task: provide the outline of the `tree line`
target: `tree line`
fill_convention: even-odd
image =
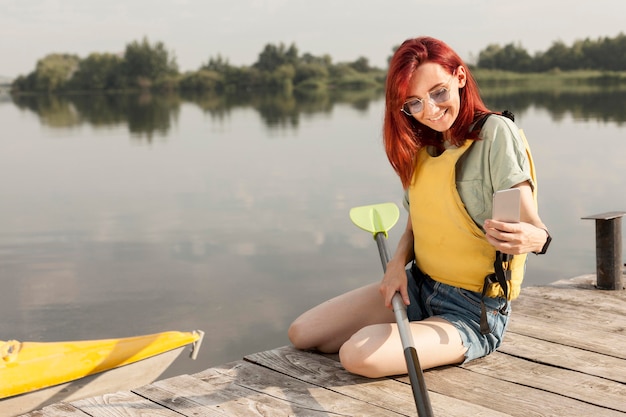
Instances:
[[[210,57],[198,70],[181,73],[173,53],[169,51],[162,42],[151,43],[144,36],[143,40],[129,43],[122,54],[104,53],[93,53],[82,59],[76,55],[53,53],[39,60],[34,71],[25,76],[19,76],[12,84],[12,92],[49,92],[147,90],[208,92],[221,94],[255,92],[292,93],[312,93],[331,90],[349,90],[382,89],[387,71],[371,66],[367,58],[361,57],[352,62],[333,63],[329,55],[315,56],[309,53],[301,54],[295,44],[267,44],[259,54],[256,62],[249,66],[233,66],[221,55]],[[492,43],[479,53],[475,68],[518,72],[543,72],[557,70],[579,70],[626,71],[626,35],[621,33],[614,38],[587,39],[578,41],[569,46],[560,41],[554,42],[551,47],[532,56],[519,44],[512,43],[502,46]]]
[[[626,36],[623,32],[612,38],[606,37],[593,40],[589,38],[576,41],[570,46],[561,41],[556,41],[545,51],[536,53],[532,56],[519,44],[512,43],[502,46],[492,43],[478,54],[477,67],[487,69],[494,69],[518,72],[542,72],[558,70],[568,71],[575,70],[626,71]]]
[[[100,91],[127,90],[131,89],[173,91],[198,91],[220,93],[229,93],[269,91],[290,94],[295,90],[303,92],[331,89],[357,89],[380,88],[385,76],[385,71],[371,66],[366,58],[362,57],[353,62],[333,63],[330,55],[316,56],[308,53],[300,54],[296,46],[267,44],[253,65],[238,67],[230,64],[228,60],[220,55],[210,58],[196,71],[180,73],[174,55],[170,53],[162,42],[151,43],[145,38],[141,41],[134,41],[127,45],[123,54],[93,53],[81,60],[77,55],[53,53],[39,60],[34,71],[25,76],[20,76],[12,83],[12,91],[17,92]]]

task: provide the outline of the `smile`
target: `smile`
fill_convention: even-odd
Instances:
[[[447,110],[445,110],[441,112],[441,114],[436,117],[430,118],[430,120],[434,122],[438,121],[446,114]]]

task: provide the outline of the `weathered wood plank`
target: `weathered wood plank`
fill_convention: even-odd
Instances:
[[[474,403],[483,404],[498,411],[508,413],[513,416],[526,417],[624,417],[624,413],[606,409],[548,392],[483,375],[458,367],[449,367],[425,371],[426,384],[429,389],[451,398],[455,398]]]
[[[550,284],[550,287],[561,288],[570,288],[591,290],[598,291],[606,291],[597,289],[597,278],[596,274],[584,274],[572,278],[559,280]],[[612,294],[618,297],[626,297],[626,293],[622,290],[623,291],[617,290],[618,291],[610,290],[605,292],[610,296]],[[626,268],[623,268],[623,278],[626,278]]]
[[[626,359],[626,349],[624,349],[624,342],[625,338],[624,334],[617,334],[599,329],[584,322],[576,323],[566,320],[567,325],[556,319],[548,319],[541,317],[529,315],[526,312],[514,311],[510,318],[508,331],[536,338],[596,352],[622,359]]]
[[[626,413],[626,384],[619,383],[569,370],[532,362],[497,352],[488,356],[464,365],[463,368],[487,376],[556,394],[569,398]]]
[[[622,312],[624,307],[620,301],[626,300],[626,290],[601,290],[596,288],[596,278],[595,274],[579,276],[571,279],[557,281],[547,286],[532,286],[523,288],[522,293],[535,294],[540,293],[545,297],[550,297],[556,299],[562,299],[566,300],[574,298],[584,298],[586,303],[589,301],[600,305],[612,303],[616,307]]]
[[[375,406],[386,407],[392,411],[406,415],[415,415],[416,411],[410,387],[404,384],[384,379],[370,379],[351,374],[343,369],[340,363],[313,353],[299,351],[290,347],[283,347],[269,351],[246,356],[245,360],[311,384],[317,385],[357,400],[361,400]]]
[[[205,417],[223,417],[232,415],[226,410],[220,410],[219,404],[226,400],[222,399],[214,404],[204,404],[197,400],[198,395],[189,393],[184,391],[180,392],[174,392],[176,384],[172,381],[187,377],[187,374],[164,380],[163,380],[159,386],[152,384],[131,390],[136,394],[141,396],[164,407],[186,416]],[[234,391],[232,395],[238,395]],[[204,394],[205,398],[208,395]]]
[[[86,417],[89,415],[75,407],[70,404],[62,403],[56,403],[49,406],[44,407],[41,409],[20,415],[20,417]]]
[[[562,329],[568,329],[578,334],[584,331],[584,335],[593,334],[606,345],[612,340],[624,340],[626,336],[626,314],[622,315],[596,309],[596,304],[592,308],[580,301],[574,304],[566,305],[562,302],[558,304],[550,300],[546,300],[539,297],[531,298],[527,296],[516,300],[512,315],[523,314],[532,320],[536,317],[541,323],[552,322]],[[626,304],[626,299],[623,303]]]
[[[312,384],[319,385],[348,397],[356,399],[403,414],[416,415],[416,410],[410,385],[391,378],[371,379],[358,376],[345,371],[338,362],[313,353],[299,351],[289,347],[283,347],[274,350],[246,356],[246,360]],[[467,402],[442,396],[434,392],[430,392],[430,398],[435,415],[465,417],[469,415],[476,416],[502,417],[509,416],[505,411],[497,412],[487,407],[483,407],[481,402],[477,403]]]
[[[400,414],[353,399],[345,397],[324,388],[309,384],[251,363],[239,362],[210,369],[191,376],[183,376],[156,382],[137,391],[187,416],[185,408],[179,408],[180,397],[204,407],[224,411],[231,416],[304,416],[319,417],[333,415],[367,415],[384,417],[397,417],[408,414]]]
[[[555,289],[534,287],[536,288],[523,289],[520,297],[512,302],[513,311],[521,309],[540,307],[544,312],[552,312],[553,315],[561,315],[565,313],[565,317],[569,316],[576,317],[574,314],[570,314],[570,311],[585,315],[594,320],[608,322],[619,319],[626,320],[626,298],[604,296],[597,290],[590,291],[566,289]]]
[[[180,417],[180,414],[159,405],[131,392],[125,391],[118,391],[118,392],[76,401],[71,404],[93,417]]]
[[[552,342],[541,340],[511,332],[507,332],[503,344],[498,348],[499,352],[526,359],[536,362],[559,367],[591,375],[626,384],[626,360],[617,358]]]

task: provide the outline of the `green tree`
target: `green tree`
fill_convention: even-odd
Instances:
[[[207,63],[201,66],[201,69],[209,70],[221,73],[224,73],[228,71],[232,68],[228,60],[222,57],[220,53],[215,57],[210,57]]]
[[[477,65],[482,68],[497,69],[512,71],[523,72],[529,71],[532,66],[532,58],[522,46],[511,43],[502,47],[495,44],[491,44],[485,49],[479,53]]]
[[[45,91],[50,92],[60,90],[66,86],[76,70],[78,69],[79,59],[76,55],[66,54],[50,54],[38,61],[34,72],[34,76],[31,79],[32,89],[39,91]]]
[[[316,80],[319,81],[326,81],[329,75],[329,71],[328,67],[318,62],[300,62],[296,65],[295,70],[294,83],[296,86],[306,81]]]
[[[360,57],[352,63],[348,64],[358,72],[363,73],[369,72],[372,69],[369,64],[369,60],[365,57]]]
[[[226,80],[226,91],[250,92],[263,86],[263,73],[256,68],[247,66],[243,66],[227,73]]]
[[[186,73],[181,78],[179,84],[179,89],[187,91],[199,91],[214,92],[218,93],[224,90],[224,75],[214,70],[204,69],[200,69],[199,71]]]
[[[502,52],[503,56],[502,58],[504,69],[511,71],[526,72],[531,69],[532,59],[529,53],[519,44],[510,43],[510,44],[505,45]],[[504,64],[508,62],[508,65]]]
[[[72,78],[71,84],[73,88],[81,90],[96,90],[119,89],[125,88],[126,84],[123,72],[123,59],[118,55],[107,53],[102,54],[98,53],[92,53],[86,58],[80,61],[78,69]]]
[[[145,37],[141,42],[135,41],[127,45],[124,55],[124,74],[127,78],[131,86],[136,86],[148,88],[160,79],[178,74],[178,67],[175,58],[167,50],[162,42],[157,42],[152,46]]]
[[[498,67],[497,57],[501,50],[501,46],[497,44],[490,44],[479,53],[477,64],[478,67],[489,69],[497,69]]]
[[[330,55],[326,54],[318,57],[313,55],[309,53],[305,53],[299,58],[298,62],[302,64],[316,64],[328,68],[332,66],[332,59]]]
[[[264,49],[259,55],[257,62],[253,66],[259,70],[271,72],[284,65],[288,64],[295,65],[298,59],[298,51],[294,43],[288,49],[282,42],[279,45],[267,44]]]
[[[595,60],[602,64],[597,67],[602,70],[617,71],[626,69],[626,36],[624,33],[620,33],[616,38],[605,38],[599,41],[596,54],[595,55]]]
[[[263,84],[261,89],[273,93],[279,93],[287,95],[292,95],[294,85],[295,69],[292,64],[284,64],[272,71],[262,72],[262,78]]]
[[[575,61],[571,49],[566,46],[564,42],[561,41],[557,41],[552,44],[548,50],[541,54],[538,54],[537,58],[537,70],[544,71],[556,69],[567,70],[576,69]]]
[[[20,75],[14,80],[11,86],[11,90],[14,92],[34,91],[35,87],[35,72],[32,72],[26,76]]]
[[[344,63],[338,63],[340,64],[333,65],[330,69],[330,76],[331,80],[335,81],[344,78],[349,78],[358,75],[358,73],[351,65]]]

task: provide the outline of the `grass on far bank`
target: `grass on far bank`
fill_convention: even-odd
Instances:
[[[487,69],[473,68],[472,73],[480,85],[485,88],[498,87],[522,87],[526,89],[537,90],[556,88],[571,88],[577,86],[615,87],[620,86],[626,86],[626,71],[616,72],[588,70],[561,71],[557,69],[546,72],[538,73],[522,73],[499,70],[491,70]]]

